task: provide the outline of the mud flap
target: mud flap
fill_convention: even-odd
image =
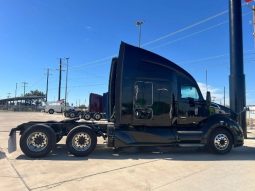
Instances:
[[[12,132],[11,132],[9,136],[8,143],[8,153],[11,153],[16,151],[17,150],[16,141],[16,131]]]

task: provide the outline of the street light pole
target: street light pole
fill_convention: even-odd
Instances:
[[[68,78],[68,64],[69,58],[70,57],[66,58],[66,63],[67,65],[66,68],[67,66],[66,71],[66,81],[65,94],[65,110],[66,112],[67,100],[67,92]]]
[[[59,81],[58,96],[58,101],[60,101],[61,97],[61,87],[62,73],[62,60],[60,57],[59,70]]]
[[[229,89],[230,103],[230,107],[234,112],[239,113],[238,117],[238,121],[240,125],[243,129],[244,137],[247,138],[246,114],[243,110],[246,105],[245,80],[243,60],[243,44],[242,21],[242,5],[241,0],[229,0],[229,11],[230,45],[230,71],[229,82],[230,80]]]
[[[48,100],[48,92],[49,78],[49,68],[47,68],[47,72],[46,85],[46,103]]]
[[[141,27],[144,22],[142,21],[137,21],[136,24],[137,27],[138,25],[139,29],[139,40],[138,38],[139,43],[138,44],[140,48],[141,46]]]

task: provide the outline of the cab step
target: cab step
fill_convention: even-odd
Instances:
[[[178,146],[183,147],[204,147],[205,145],[206,144],[196,143],[180,143],[182,144],[178,144]]]

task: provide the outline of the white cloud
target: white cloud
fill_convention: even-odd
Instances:
[[[212,92],[211,93],[212,101],[223,105],[224,103],[224,89],[222,88],[223,89],[216,88],[210,85],[208,85],[208,91]],[[254,94],[255,90],[246,90],[246,105],[255,105],[255,101]],[[206,99],[206,90],[207,92],[206,84],[202,83],[203,82],[198,82],[198,85],[204,98]],[[226,95],[225,102],[226,106],[229,106],[229,90],[226,88],[225,92],[226,90],[225,97]]]
[[[206,94],[207,90],[211,92],[211,95],[212,101],[223,105],[224,104],[224,91],[222,87],[222,90],[218,88],[216,88],[210,85],[207,86],[207,88],[206,88],[206,84],[202,83],[203,82],[198,82],[198,85],[204,98],[206,98]],[[229,105],[229,98],[227,92],[225,95],[226,96],[225,100],[225,104],[228,105]]]

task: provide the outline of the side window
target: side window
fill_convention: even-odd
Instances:
[[[196,88],[192,86],[182,85],[181,88],[181,98],[183,99],[192,98],[196,100],[200,99],[199,98],[199,95],[197,90]]]
[[[140,81],[135,83],[135,105],[144,107],[149,106],[151,106],[153,102],[153,86],[151,82],[140,82]]]
[[[136,119],[151,119],[152,117],[152,110],[151,108],[153,104],[153,83],[151,82],[147,82],[139,81],[135,83],[134,88],[134,115]]]

